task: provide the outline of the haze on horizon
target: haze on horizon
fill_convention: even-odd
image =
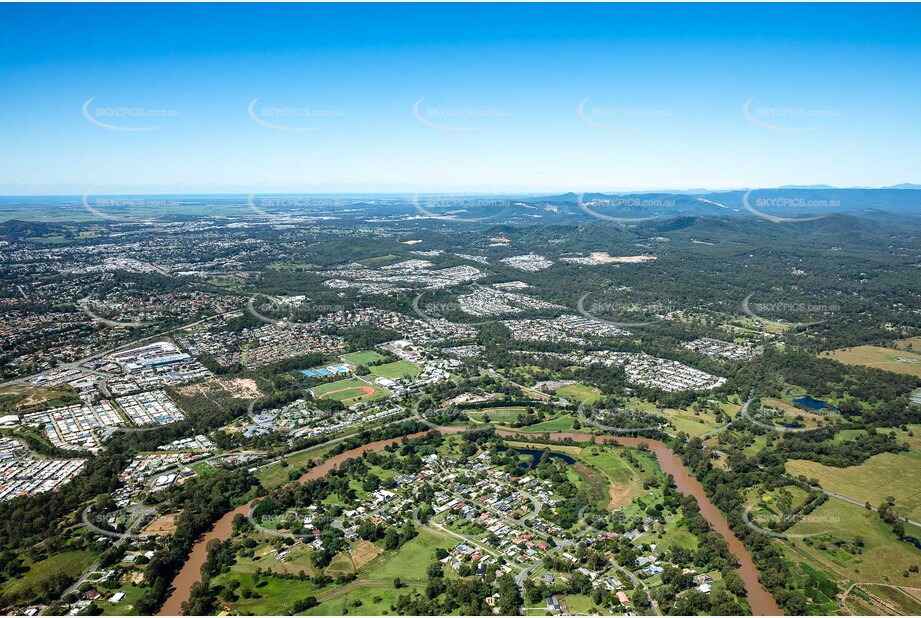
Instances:
[[[0,195],[77,195],[85,193],[297,193],[528,192],[728,189],[825,184],[840,187],[881,187],[921,181],[921,73],[918,5],[769,5],[669,6],[581,5],[388,5],[102,5],[68,6],[4,5],[0,10],[6,32],[0,42],[0,84],[7,95],[0,102]]]

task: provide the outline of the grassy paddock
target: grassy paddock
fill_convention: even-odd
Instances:
[[[909,574],[909,578],[901,575],[909,566],[921,564],[921,550],[896,538],[890,527],[881,520],[877,514],[864,508],[830,497],[827,502],[813,511],[807,521],[799,522],[787,531],[792,534],[819,534],[810,539],[802,540],[783,541],[788,558],[795,563],[804,562],[811,567],[828,574],[838,581],[849,579],[856,581],[874,583],[896,583],[906,586],[921,587],[921,574]],[[860,554],[852,553],[850,545],[859,536],[864,544]],[[909,528],[909,534],[913,533],[917,536],[921,531]]]
[[[28,602],[43,595],[54,580],[60,577],[68,577],[75,580],[81,575],[93,564],[94,558],[93,553],[86,551],[69,551],[56,554],[31,565],[29,571],[19,578],[9,581],[3,588],[1,599],[5,605],[20,602]]]
[[[822,353],[821,356],[834,359],[846,364],[867,366],[881,369],[897,373],[921,377],[921,347],[913,350],[888,348],[876,346],[865,345],[851,348]]]
[[[588,405],[593,404],[601,398],[601,391],[594,387],[587,386],[583,384],[575,384],[562,387],[556,390],[556,394],[562,397],[583,402]]]
[[[801,475],[817,479],[822,487],[828,490],[863,502],[868,501],[874,506],[878,506],[890,496],[895,498],[897,512],[917,521],[921,520],[921,493],[918,486],[918,480],[921,476],[921,452],[913,449],[906,453],[884,453],[871,457],[861,465],[845,468],[832,467],[806,460],[789,460],[786,465],[788,471],[795,476]]]

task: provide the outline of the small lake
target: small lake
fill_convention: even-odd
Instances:
[[[559,459],[570,465],[575,464],[576,460],[570,456],[562,453],[534,449],[514,448],[515,451],[523,455],[530,456],[532,461],[529,468],[535,468],[541,463],[543,456],[548,455],[553,458]],[[507,447],[502,447],[498,449],[502,452],[509,450]]]
[[[821,410],[827,408],[834,409],[834,406],[830,406],[826,401],[816,399],[809,395],[804,395],[804,396],[793,399],[793,403],[807,408],[813,410]]]

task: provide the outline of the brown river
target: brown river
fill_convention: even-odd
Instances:
[[[570,438],[577,443],[594,439],[599,442],[615,441],[626,446],[635,447],[642,443],[647,444],[664,472],[673,476],[676,487],[681,492],[695,497],[699,505],[701,514],[710,524],[715,531],[726,539],[730,550],[737,558],[740,566],[736,569],[746,585],[748,602],[754,615],[782,615],[780,608],[770,594],[759,581],[757,568],[750,553],[732,531],[724,517],[708,498],[701,483],[691,475],[678,456],[673,453],[665,443],[656,440],[629,437],[597,436],[586,433],[559,432],[550,434],[551,440],[560,441]],[[246,515],[251,507],[251,503],[247,503],[221,517],[210,531],[206,533],[195,543],[187,561],[174,580],[173,588],[157,616],[181,615],[181,604],[189,598],[192,585],[201,579],[201,567],[207,559],[206,545],[212,539],[225,540],[231,536],[233,518],[238,513]],[[298,481],[303,482],[322,477],[343,462],[369,451],[379,451],[401,438],[373,442],[331,457],[302,476]],[[534,438],[534,434],[525,434],[499,429],[498,434],[504,437],[525,436]],[[439,429],[447,434],[462,431],[463,427]],[[417,437],[425,432],[421,432],[407,437]]]

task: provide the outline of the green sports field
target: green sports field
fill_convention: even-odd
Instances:
[[[384,360],[385,357],[376,351],[372,350],[367,350],[341,355],[340,358],[344,361],[358,365],[366,365],[373,362]]]
[[[341,402],[345,405],[351,405],[358,402],[372,401],[387,397],[391,394],[388,390],[365,382],[356,378],[351,378],[324,384],[309,390],[316,399],[332,399]]]
[[[421,369],[416,365],[408,361],[401,360],[391,363],[369,367],[372,374],[383,378],[396,379],[406,377],[416,377],[421,373]]]

